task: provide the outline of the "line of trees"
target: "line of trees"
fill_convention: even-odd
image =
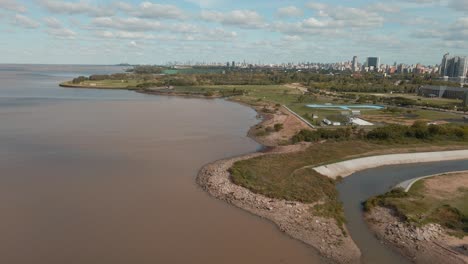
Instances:
[[[357,139],[373,141],[401,142],[412,141],[441,141],[445,140],[450,141],[468,141],[468,126],[466,125],[447,124],[443,125],[427,125],[427,123],[423,121],[417,121],[411,126],[407,126],[394,124],[376,128],[368,132],[362,129],[353,129],[349,127],[345,128],[339,128],[334,130],[328,129],[319,129],[315,131],[307,130],[302,130],[292,138],[293,143],[305,141],[308,142],[314,142],[326,139],[341,140],[346,140]]]

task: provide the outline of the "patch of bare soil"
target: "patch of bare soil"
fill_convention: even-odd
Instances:
[[[381,115],[364,115],[361,117],[367,121],[374,123],[397,124],[405,125],[409,126],[413,124],[416,120],[417,119],[409,119],[403,116],[383,115],[385,114]],[[424,121],[428,121],[430,120],[426,120]]]
[[[283,86],[293,89],[296,89],[300,91],[300,92],[304,94],[308,92],[308,89],[301,84],[299,83],[290,83],[292,84],[287,84]]]
[[[249,132],[249,136],[253,137],[256,141],[265,146],[276,146],[288,144],[291,138],[298,133],[301,129],[309,129],[311,128],[298,118],[282,107],[277,109],[271,106],[267,107],[256,108],[257,112],[262,113],[263,121],[257,125],[251,128]],[[279,131],[274,131],[275,124],[282,124],[283,128]],[[265,109],[271,113],[264,113]],[[270,132],[267,131],[269,128]]]
[[[458,190],[462,187],[468,188],[468,173],[461,173],[459,174],[454,174],[446,176],[440,177],[435,177],[427,179],[424,182],[425,190],[425,194],[429,196],[442,199],[451,198],[455,198],[454,195],[464,195],[464,193]]]

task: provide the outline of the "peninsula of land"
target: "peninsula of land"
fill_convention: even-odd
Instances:
[[[383,97],[355,92],[340,92],[318,88],[319,81],[312,81],[315,74],[297,73],[239,73],[209,74],[143,75],[129,74],[114,76],[80,77],[62,84],[62,87],[113,89],[127,89],[149,94],[162,95],[189,96],[204,98],[224,98],[253,107],[262,118],[262,122],[251,128],[247,134],[267,148],[261,152],[214,162],[201,169],[197,178],[198,184],[213,196],[274,222],[282,231],[312,247],[334,263],[360,263],[361,252],[348,233],[342,205],[335,185],[342,177],[363,168],[354,168],[346,173],[329,174],[317,168],[339,167],[339,162],[367,157],[369,166],[380,166],[385,164],[369,157],[393,154],[427,152],[420,158],[413,158],[411,162],[425,162],[440,156],[440,151],[450,151],[451,159],[468,159],[468,129],[463,120],[463,113],[457,113],[423,109],[418,100],[412,99],[414,95],[404,94],[394,97]],[[364,102],[372,104],[377,101],[384,107],[371,110],[359,110],[359,117],[373,122],[373,126],[360,126],[345,122],[350,119],[342,109],[314,109],[306,106],[312,103],[326,105],[360,105]],[[437,232],[449,235],[450,228],[437,226]],[[386,216],[378,220],[386,225],[395,219]],[[331,126],[321,120],[331,120],[340,125]],[[462,212],[463,217],[457,221],[465,222],[466,212]],[[441,250],[440,257],[452,253]],[[457,102],[436,101],[440,103],[461,103]],[[433,222],[428,222],[430,228],[434,229]],[[466,229],[459,234],[468,234]]]

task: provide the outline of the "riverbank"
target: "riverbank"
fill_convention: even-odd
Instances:
[[[467,247],[468,243],[468,238],[461,239],[448,235],[442,226],[435,224],[430,224],[420,227],[409,224],[396,215],[392,209],[381,207],[376,207],[370,213],[366,213],[365,218],[371,231],[374,232],[378,239],[388,246],[392,248],[413,262],[419,264],[429,263],[440,264],[464,264],[468,263]]]
[[[301,241],[311,246],[323,256],[335,263],[359,263],[361,253],[350,236],[346,235],[332,218],[326,218],[314,215],[313,208],[316,204],[303,203],[271,198],[262,195],[256,194],[245,188],[235,184],[231,180],[229,170],[235,162],[274,153],[281,154],[302,151],[308,145],[299,145],[295,146],[278,147],[267,153],[255,153],[239,157],[217,161],[205,166],[199,173],[197,179],[197,183],[212,196],[225,201],[249,212],[267,219],[278,225],[279,229],[292,237]]]
[[[366,209],[365,218],[372,231],[377,235],[380,240],[396,249],[402,254],[416,263],[438,263],[442,264],[455,263],[468,263],[468,241],[466,220],[468,212],[467,202],[468,194],[468,173],[464,172],[439,174],[419,181],[407,192],[395,191],[369,199],[366,203]]]

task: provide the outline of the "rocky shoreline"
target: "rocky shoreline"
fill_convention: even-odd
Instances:
[[[448,235],[444,228],[437,224],[430,224],[420,227],[415,226],[407,223],[393,213],[395,212],[389,208],[377,207],[365,214],[365,218],[370,228],[383,243],[388,245],[415,263],[452,264],[464,264],[468,263],[468,238],[463,239],[459,239]]]
[[[228,170],[235,162],[252,158],[267,154],[268,153],[254,153],[243,156],[214,162],[203,167],[199,173],[197,179],[197,183],[206,191],[214,197],[220,199],[254,214],[267,219],[271,221],[277,225],[279,229],[292,237],[301,241],[311,246],[315,249],[323,256],[333,263],[360,263],[361,252],[354,242],[351,237],[344,234],[333,219],[314,216],[310,209],[315,205],[275,199],[256,194],[245,188],[237,185],[232,182]],[[300,151],[296,145],[294,148],[286,147],[278,147],[270,151],[268,154],[274,153],[282,153],[294,151]]]
[[[253,192],[232,182],[229,170],[235,162],[265,155],[270,155],[302,151],[309,147],[311,143],[303,143],[294,145],[278,146],[280,142],[296,133],[301,129],[309,127],[302,123],[298,118],[281,108],[275,110],[274,106],[263,105],[261,106],[250,106],[262,117],[263,121],[250,129],[247,135],[266,147],[264,151],[227,159],[216,161],[205,166],[200,170],[197,179],[197,184],[212,196],[261,217],[269,220],[276,224],[281,231],[298,240],[310,246],[322,256],[325,262],[336,263],[360,263],[361,252],[350,236],[345,234],[341,228],[337,225],[335,219],[321,217],[313,215],[311,208],[315,205],[270,198]],[[256,136],[258,129],[274,125],[276,123],[285,123],[285,129],[267,136]],[[273,113],[263,113],[266,106]],[[234,100],[234,102],[243,103]]]

